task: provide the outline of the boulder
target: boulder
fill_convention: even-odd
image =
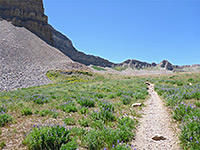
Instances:
[[[142,105],[142,103],[136,103],[132,104],[132,107],[137,107]]]

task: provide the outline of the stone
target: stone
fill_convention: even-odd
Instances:
[[[152,138],[152,139],[156,141],[165,140],[166,140],[166,138],[162,136],[157,135]]]
[[[151,84],[147,81],[144,83],[150,86]]]
[[[136,103],[132,104],[132,107],[137,107],[142,105],[142,103]]]

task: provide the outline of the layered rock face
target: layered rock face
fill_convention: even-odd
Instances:
[[[44,13],[43,3],[42,0],[0,0],[0,17],[7,20],[12,22],[13,25],[18,26],[22,26],[26,28],[38,36],[49,44],[52,45],[54,45],[54,43],[51,30],[48,25],[48,19],[46,15]]]
[[[53,46],[56,47],[58,49],[73,60],[86,65],[95,65],[103,67],[112,67],[117,65],[109,61],[99,57],[91,55],[87,55],[82,52],[79,51],[74,48],[72,44],[71,40],[61,33],[57,31],[52,27],[51,26],[54,41],[55,45]]]

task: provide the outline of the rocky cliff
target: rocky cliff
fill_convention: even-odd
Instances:
[[[48,25],[48,19],[46,15],[44,13],[44,9],[42,0],[0,0],[0,17],[9,21],[11,21],[13,25],[18,26],[22,26],[26,28],[38,36],[49,44],[54,45],[53,37],[52,36],[52,32]]]
[[[82,52],[79,51],[74,48],[72,44],[71,40],[61,33],[57,31],[52,27],[51,28],[55,45],[53,46],[56,47],[58,49],[73,60],[80,63],[87,65],[95,65],[103,67],[111,67],[115,65],[114,63],[110,62],[109,61],[99,57],[91,55],[87,55]]]
[[[74,48],[72,43],[71,40],[48,24],[48,19],[46,15],[44,13],[43,1],[41,0],[0,0],[0,19],[2,18],[12,22],[13,25],[18,26],[22,26],[26,28],[38,36],[52,46],[56,47],[58,49],[63,53],[73,60],[80,63],[87,65],[94,65],[104,67],[129,67],[139,69],[159,67],[160,68],[164,68],[167,70],[172,70],[176,69],[179,70],[185,68],[192,67],[194,66],[177,66],[173,65],[166,60],[163,61],[159,64],[142,62],[137,60],[127,60],[122,63],[116,64],[105,59],[95,56],[91,55],[87,55],[82,52],[79,51]]]
[[[110,67],[115,63],[109,62],[109,61],[102,58],[91,55],[87,55],[79,51],[74,48],[71,41],[64,35],[56,30],[48,24],[48,19],[46,15],[44,13],[43,1],[41,0],[0,0],[0,17],[7,20],[12,22],[13,25],[18,26],[22,26],[26,28],[38,36],[52,46],[56,47],[57,48],[62,52],[73,60],[81,63],[87,65],[96,65],[104,67]]]

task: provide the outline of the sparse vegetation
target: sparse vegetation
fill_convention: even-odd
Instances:
[[[16,125],[22,122],[29,123],[25,128],[27,133],[23,143],[30,149],[48,149],[46,144],[55,140],[61,141],[55,143],[58,149],[73,149],[85,147],[87,149],[103,149],[105,148],[109,150],[114,149],[132,149],[130,143],[134,139],[137,123],[137,119],[133,119],[141,116],[140,111],[142,107],[132,107],[131,104],[139,102],[144,102],[148,94],[145,82],[147,80],[155,84],[155,88],[159,95],[161,95],[166,102],[173,110],[173,118],[182,124],[180,138],[184,149],[193,148],[198,148],[197,141],[199,142],[199,135],[197,134],[199,130],[199,77],[194,74],[189,76],[183,75],[156,77],[147,77],[145,78],[137,77],[105,76],[96,74],[88,75],[79,74],[73,77],[75,82],[68,82],[68,77],[55,81],[55,83],[47,85],[6,92],[0,92],[0,115],[5,115],[1,121],[1,126],[9,125],[14,118]],[[15,128],[16,132],[9,132],[8,135],[14,138],[14,134],[20,134],[20,127]],[[33,137],[43,139],[39,144],[34,142]],[[63,137],[58,134],[62,131],[66,132],[66,136],[63,143]],[[50,139],[48,131],[59,135],[60,136],[54,136]],[[55,123],[64,124],[65,126],[50,125]],[[35,119],[31,122],[26,122],[31,117]],[[62,75],[58,71],[55,79]],[[23,122],[17,116],[23,115]],[[35,124],[34,128],[29,128]],[[54,145],[48,144],[50,147]],[[172,82],[167,82],[169,80]]]
[[[106,71],[106,69],[104,69],[104,68],[92,65],[92,68],[99,71]]]
[[[134,137],[134,133],[137,122],[136,119],[126,118],[123,117],[124,114],[132,115],[133,113],[129,111],[132,103],[139,101],[144,101],[148,94],[144,83],[146,79],[134,78],[126,78],[114,76],[112,77],[81,72],[56,71],[56,72],[51,71],[47,73],[49,78],[50,78],[55,82],[52,84],[36,87],[25,88],[20,90],[5,92],[0,92],[0,98],[1,111],[6,112],[7,117],[2,124],[3,126],[7,123],[11,122],[12,118],[9,114],[13,115],[16,124],[28,124],[25,128],[27,133],[23,143],[30,149],[52,149],[53,146],[57,145],[57,149],[74,149],[84,147],[88,149],[104,149],[102,148],[111,149],[124,148],[126,147],[116,141],[124,142],[127,145]],[[121,102],[122,95],[128,96],[131,100],[128,105],[124,105],[122,100]],[[59,133],[67,129],[67,135],[65,140]],[[134,115],[139,116],[138,112],[139,108],[133,108]],[[50,125],[57,123],[67,125],[65,126],[60,126]],[[20,128],[15,128],[17,134],[21,134]],[[23,122],[16,116],[20,116],[23,115]],[[10,132],[9,135],[14,137],[14,132]],[[26,121],[31,118],[34,118],[33,121]],[[140,97],[136,93],[142,93]],[[29,127],[34,125],[34,128]],[[32,140],[33,137],[37,140]],[[73,81],[68,78],[73,79]]]
[[[183,149],[192,149],[197,150],[195,149],[200,149],[199,140],[200,142],[200,133],[199,135],[200,127],[200,119],[199,121],[200,115],[199,103],[200,97],[200,78],[194,74],[190,75],[186,75],[176,76],[170,77],[170,82],[168,82],[169,80],[167,79],[163,80],[159,80],[158,83],[155,88],[159,95],[161,95],[169,106],[172,108],[173,118],[178,121],[181,125],[181,132],[179,137],[181,141],[181,145]],[[190,77],[192,76],[193,78]],[[192,82],[193,84],[190,83]]]

